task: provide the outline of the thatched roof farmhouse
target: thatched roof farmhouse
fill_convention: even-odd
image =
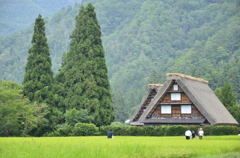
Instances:
[[[136,110],[133,116],[129,122],[130,125],[184,125],[232,125],[236,126],[239,125],[238,123],[229,112],[217,97],[208,85],[208,81],[202,79],[189,76],[183,74],[173,73],[168,73],[167,76],[167,81],[163,85],[157,84],[150,84],[149,87],[148,93],[146,94]]]

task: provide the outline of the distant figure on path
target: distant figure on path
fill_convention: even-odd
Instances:
[[[195,135],[196,135],[195,131],[192,131],[192,139],[195,139]]]
[[[191,135],[192,137],[192,131],[191,133],[190,129],[189,129],[185,132],[186,140],[190,139]]]
[[[107,133],[108,138],[112,138],[113,136],[113,132],[112,134],[111,128]]]
[[[204,132],[201,127],[200,129],[199,127],[198,135],[200,140],[204,137]]]

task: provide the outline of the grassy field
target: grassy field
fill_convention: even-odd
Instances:
[[[174,158],[179,157],[188,158],[186,157],[209,158],[217,158],[221,157],[240,158],[240,136],[205,136],[202,141],[198,139],[192,140],[185,140],[185,136],[171,137],[133,137],[117,136],[113,139],[108,139],[102,136],[94,137],[24,137],[18,137],[0,138],[0,157],[3,158],[147,158],[172,157]]]

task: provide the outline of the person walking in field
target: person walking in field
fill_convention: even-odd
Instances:
[[[198,135],[200,140],[204,137],[204,132],[201,127],[200,129],[199,127]]]
[[[196,135],[195,131],[192,131],[192,139],[195,139],[195,135]]]
[[[192,135],[192,131],[191,133],[190,129],[186,130],[188,131],[185,131],[186,140],[189,140]]]
[[[107,133],[108,138],[112,138],[113,136],[113,132],[112,134],[111,128]]]

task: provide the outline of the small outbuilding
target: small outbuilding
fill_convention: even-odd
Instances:
[[[203,80],[203,79],[177,73],[167,73],[167,81],[163,85],[159,84],[148,84],[148,91],[139,105],[129,123],[131,125],[137,126],[152,125],[156,126],[163,125],[202,125],[206,126],[219,125],[231,125],[235,126],[239,125],[238,123],[229,112],[217,97],[208,85],[208,81]]]

